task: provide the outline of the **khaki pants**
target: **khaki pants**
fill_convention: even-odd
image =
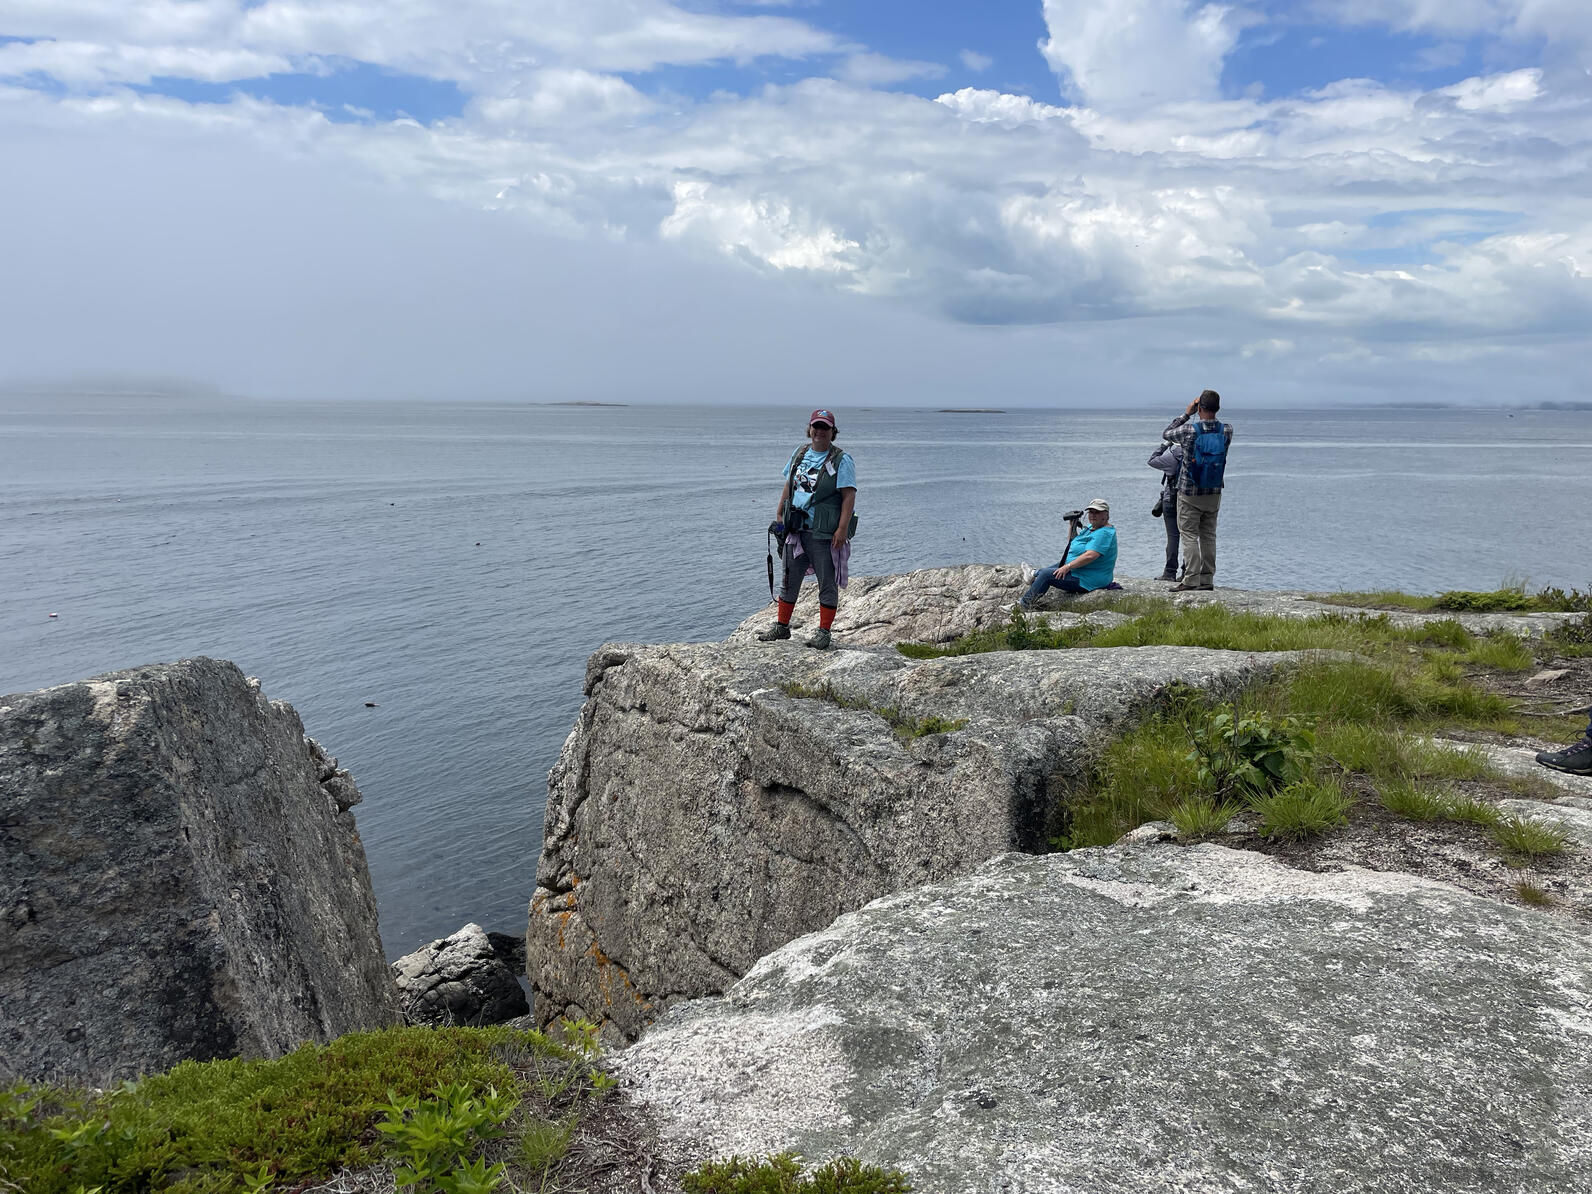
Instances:
[[[1219,493],[1204,495],[1179,494],[1177,504],[1177,524],[1183,548],[1184,568],[1183,585],[1188,586],[1212,586],[1216,557],[1216,528],[1221,497]]]

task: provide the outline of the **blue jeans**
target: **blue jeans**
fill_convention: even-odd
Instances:
[[[1065,592],[1080,593],[1088,591],[1071,575],[1057,576],[1058,567],[1038,570],[1033,582],[1022,599],[1024,604],[1031,604],[1051,588],[1058,588]]]

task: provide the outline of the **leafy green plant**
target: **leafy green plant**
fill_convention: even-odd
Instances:
[[[734,1157],[727,1160],[709,1162],[682,1177],[681,1184],[685,1194],[909,1194],[912,1188],[905,1176],[898,1171],[866,1165],[854,1158],[838,1158],[821,1165],[808,1174],[804,1173],[800,1157],[790,1152],[758,1159]]]
[[[1228,705],[1189,726],[1189,734],[1194,748],[1189,757],[1196,766],[1199,785],[1219,798],[1254,796],[1303,780],[1310,773],[1314,760],[1314,733],[1292,717],[1276,717],[1259,711],[1243,714]]]
[[[1555,855],[1562,852],[1568,837],[1566,831],[1556,823],[1524,818],[1506,818],[1494,825],[1492,830],[1494,838],[1514,865],[1523,865],[1526,860]]]
[[[1307,779],[1289,785],[1281,790],[1254,798],[1251,803],[1261,819],[1259,829],[1263,836],[1297,840],[1323,833],[1346,823],[1347,813],[1353,802],[1336,779],[1315,780]]]
[[[395,1161],[395,1181],[399,1188],[413,1186],[422,1193],[439,1187],[447,1194],[456,1194],[447,1185],[459,1171],[466,1173],[465,1182],[473,1181],[465,1164],[480,1144],[503,1134],[502,1125],[512,1116],[519,1102],[515,1093],[490,1088],[482,1093],[463,1083],[451,1083],[436,1090],[428,1099],[395,1095],[383,1109],[387,1117],[375,1127],[388,1139]],[[485,1190],[489,1191],[502,1176],[502,1167],[497,1167],[497,1176]],[[461,1190],[457,1194],[478,1194]],[[479,1180],[487,1180],[484,1170]]]

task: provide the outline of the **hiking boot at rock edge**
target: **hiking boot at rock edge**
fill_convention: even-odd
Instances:
[[[1592,776],[1592,739],[1584,738],[1578,742],[1561,750],[1550,752],[1545,751],[1536,754],[1535,759],[1537,763],[1553,770],[1575,775]]]
[[[791,635],[789,624],[777,622],[756,636],[759,642],[771,642],[790,639]]]
[[[831,630],[820,628],[813,633],[806,641],[806,646],[823,651],[831,646]]]

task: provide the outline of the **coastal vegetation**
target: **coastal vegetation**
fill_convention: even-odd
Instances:
[[[1476,633],[1454,618],[1438,617],[1405,626],[1383,613],[1327,613],[1301,618],[1129,597],[1105,607],[1129,617],[1115,624],[1056,627],[1015,610],[1008,623],[942,645],[898,644],[899,652],[918,659],[1003,650],[1052,650],[1179,645],[1232,650],[1305,652],[1298,665],[1235,700],[1215,703],[1193,689],[1172,691],[1161,710],[1105,747],[1085,779],[1052,812],[1051,845],[1059,849],[1106,845],[1145,822],[1168,819],[1185,839],[1198,840],[1229,832],[1238,816],[1263,841],[1298,842],[1349,825],[1363,799],[1400,818],[1484,829],[1493,848],[1513,866],[1551,858],[1565,847],[1564,832],[1540,821],[1508,817],[1465,784],[1543,795],[1542,781],[1503,776],[1482,752],[1435,739],[1446,732],[1488,736],[1520,734],[1528,720],[1532,733],[1568,742],[1580,732],[1584,717],[1519,698],[1497,680],[1573,654],[1592,630],[1571,620],[1537,641],[1506,632]],[[1422,600],[1425,609],[1584,608],[1584,594],[1510,589],[1491,594],[1448,594]]]
[[[606,1093],[615,1083],[599,1062],[594,1025],[578,1023],[555,1035],[500,1026],[475,1029],[407,1027],[346,1035],[325,1046],[306,1045],[276,1060],[185,1061],[169,1071],[101,1092],[19,1082],[0,1092],[0,1189],[38,1194],[132,1194],[156,1190],[187,1194],[254,1194],[269,1190],[301,1190],[341,1172],[386,1167],[397,1187],[421,1194],[488,1194],[495,1190],[554,1190],[572,1188],[563,1178],[581,1170],[576,1128],[601,1116]]]
[[[1389,608],[1424,612],[1434,610],[1465,612],[1592,612],[1592,585],[1585,591],[1550,587],[1531,592],[1525,582],[1517,582],[1492,591],[1447,591],[1434,596],[1411,594],[1396,590],[1348,592],[1321,595],[1318,599],[1328,603],[1365,608]]]
[[[653,1165],[647,1131],[633,1123],[611,1095],[617,1082],[602,1065],[595,1026],[578,1020],[545,1033],[502,1026],[479,1028],[404,1027],[346,1035],[325,1046],[306,1045],[276,1060],[185,1061],[167,1072],[101,1091],[19,1082],[0,1090],[0,1190],[10,1194],[265,1194],[273,1192],[456,1194],[560,1194],[601,1189],[630,1162]],[[686,1194],[906,1194],[911,1188],[899,1173],[840,1157],[806,1173],[799,1157],[785,1155],[709,1162],[679,1177]]]

